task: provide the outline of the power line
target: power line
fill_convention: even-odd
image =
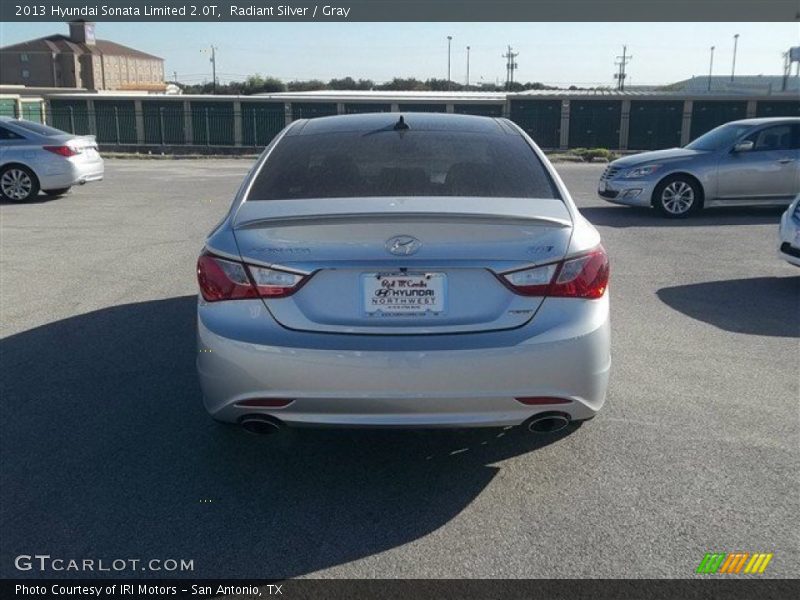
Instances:
[[[210,51],[211,55],[210,59],[209,59],[212,66],[212,94],[216,94],[217,88],[216,62],[216,51],[218,48],[212,44],[209,48],[201,50],[201,52],[206,52]]]
[[[624,91],[625,80],[627,76],[626,71],[626,67],[627,65],[633,57],[627,54],[627,46],[623,45],[623,54],[616,57],[615,65],[619,66],[618,72],[614,74],[614,77],[617,81],[617,89],[620,91]]]
[[[518,69],[518,65],[515,61],[515,58],[519,55],[519,51],[515,53],[510,45],[509,45],[506,53],[501,56],[506,59],[506,82],[505,86],[508,90],[514,82],[514,70]]]

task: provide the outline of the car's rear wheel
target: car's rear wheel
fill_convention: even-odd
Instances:
[[[653,204],[663,215],[669,218],[686,218],[693,212],[699,209],[702,201],[702,191],[697,182],[690,178],[682,175],[676,175],[664,179],[656,188],[654,192]]]
[[[22,203],[36,197],[39,191],[39,183],[37,178],[33,172],[26,167],[19,165],[9,165],[0,170],[0,196],[12,202]]]
[[[70,190],[70,186],[65,188],[60,188],[56,189],[44,190],[43,191],[46,195],[54,197],[66,195]]]

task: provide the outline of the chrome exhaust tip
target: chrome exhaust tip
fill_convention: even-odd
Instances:
[[[541,434],[556,433],[566,428],[571,423],[569,415],[561,413],[545,413],[532,417],[527,423],[527,429],[531,432]]]
[[[248,415],[241,418],[239,422],[240,426],[246,431],[253,434],[264,435],[269,435],[277,433],[283,429],[284,425],[280,420],[268,416],[260,415]]]

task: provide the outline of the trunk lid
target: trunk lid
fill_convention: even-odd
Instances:
[[[264,300],[272,316],[287,328],[317,332],[418,334],[498,330],[520,326],[532,318],[543,298],[517,296],[492,274],[562,259],[566,251],[572,230],[570,214],[561,200],[551,199],[437,197],[433,198],[406,197],[244,202],[233,222],[238,247],[244,262],[314,274],[302,288],[290,297]]]

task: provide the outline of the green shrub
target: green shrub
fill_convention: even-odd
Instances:
[[[584,162],[592,162],[596,159],[600,158],[609,161],[614,160],[615,156],[611,151],[605,148],[578,148],[570,150],[570,153],[581,158]]]

